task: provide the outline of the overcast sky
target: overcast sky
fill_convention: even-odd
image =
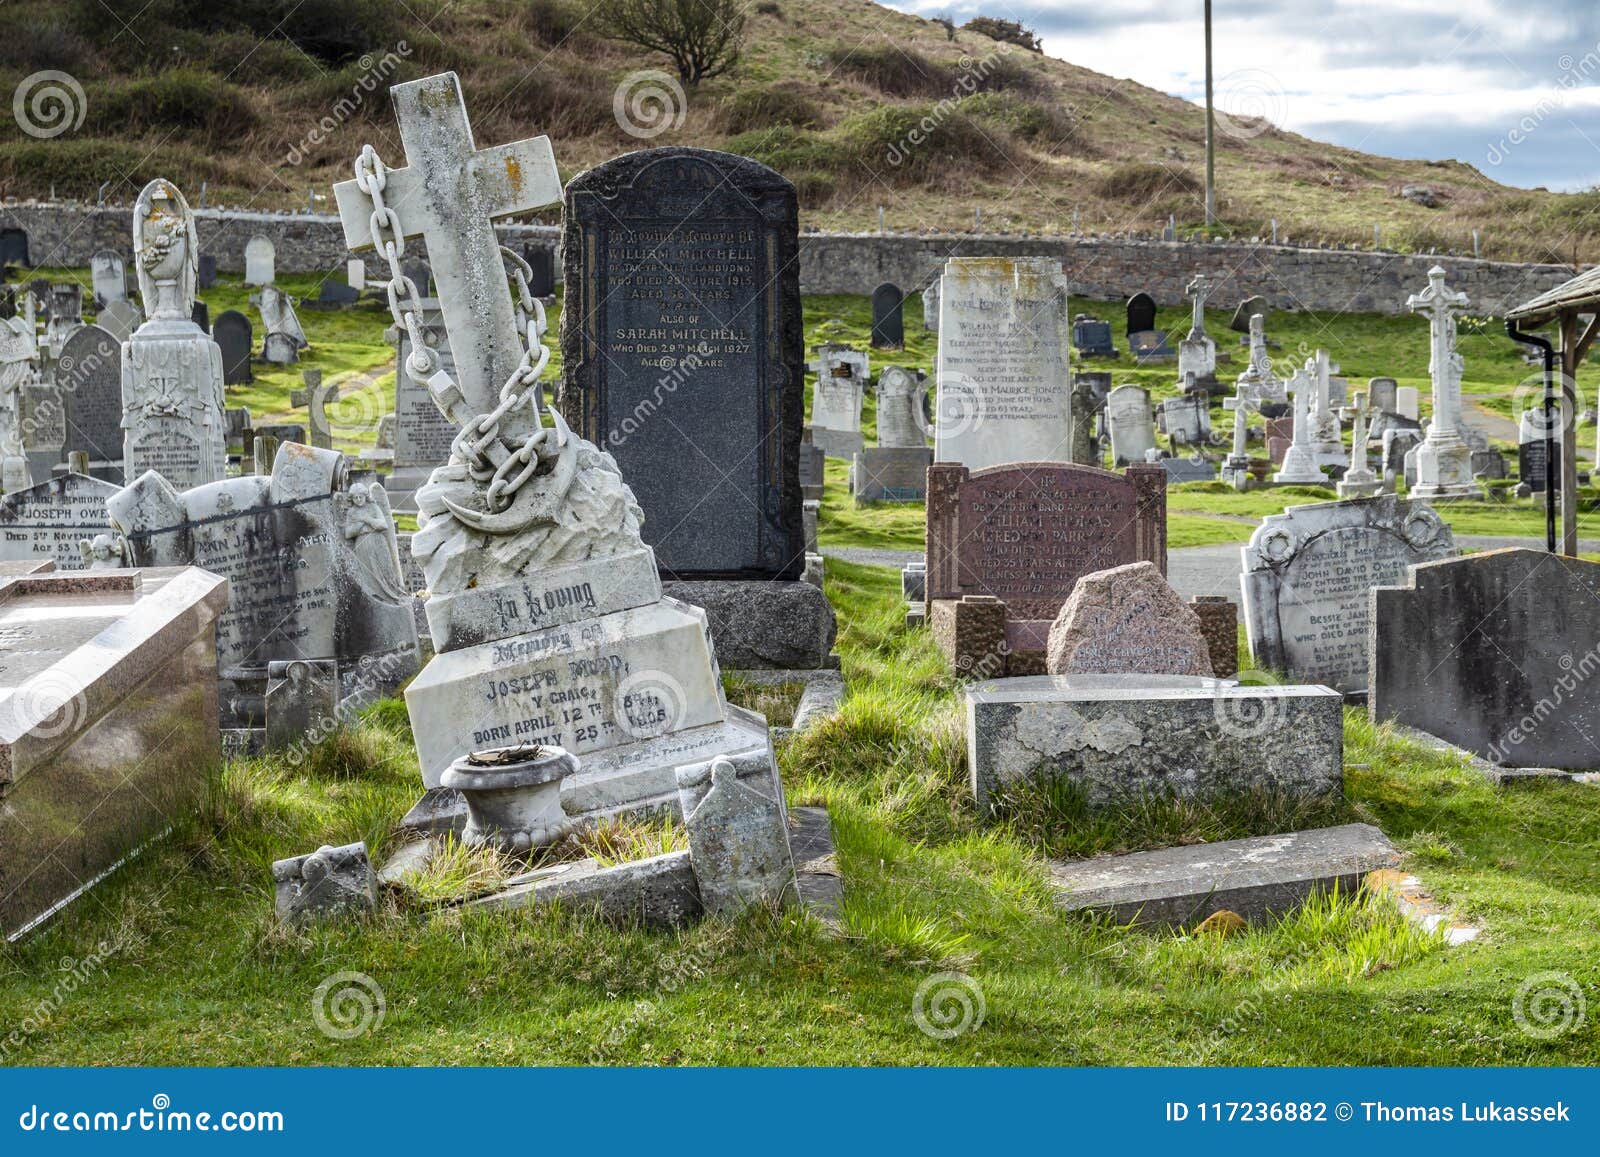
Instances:
[[[1214,0],[1214,43],[1217,108],[1267,118],[1282,128],[1365,151],[1410,158],[1463,160],[1505,184],[1575,191],[1600,184],[1600,0]],[[1043,37],[1046,53],[1090,69],[1204,103],[1203,0],[887,0],[893,7],[927,16],[951,13],[959,23],[977,13],[1020,20]]]

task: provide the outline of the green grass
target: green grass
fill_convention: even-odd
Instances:
[[[1111,832],[1060,800],[993,827],[980,826],[966,795],[961,713],[955,685],[924,632],[905,629],[894,571],[831,562],[827,588],[840,614],[839,648],[851,690],[838,717],[784,744],[779,755],[791,802],[829,805],[847,890],[841,938],[799,915],[757,914],[668,934],[609,929],[577,913],[466,913],[390,896],[370,919],[295,932],[274,925],[268,867],[273,858],[362,837],[378,845],[420,790],[399,704],[386,702],[334,751],[293,767],[273,758],[232,764],[202,815],[150,849],[43,932],[0,956],[0,1023],[30,1028],[4,1054],[10,1064],[505,1064],[509,1063],[846,1064],[1571,1064],[1600,1060],[1596,1025],[1544,1042],[1521,1033],[1510,1010],[1519,983],[1534,972],[1565,971],[1592,991],[1600,976],[1600,814],[1593,788],[1548,783],[1498,793],[1466,768],[1347,715],[1347,805],[1326,818],[1368,819],[1417,852],[1413,866],[1440,900],[1487,929],[1480,943],[1448,950],[1381,906],[1331,898],[1273,926],[1229,937],[1137,934],[1053,911],[1042,871],[1042,854],[1218,836],[1290,818],[1268,802],[1255,811],[1156,810]],[[988,1014],[981,1028],[947,1042],[924,1037],[911,1020],[913,994],[932,972],[961,968],[981,986]],[[384,992],[383,1026],[348,1042],[325,1038],[313,1024],[311,999],[322,980],[341,969],[366,973]],[[100,952],[105,966],[58,1004],[50,998],[63,962]],[[440,867],[441,888],[469,886],[481,865]]]

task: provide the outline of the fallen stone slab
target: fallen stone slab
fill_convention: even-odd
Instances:
[[[1365,884],[1370,893],[1384,896],[1392,901],[1405,919],[1430,933],[1442,930],[1446,944],[1453,947],[1476,940],[1481,934],[1481,929],[1458,920],[1429,893],[1417,877],[1392,869],[1382,869],[1369,874]]]
[[[1349,895],[1357,892],[1368,872],[1394,867],[1401,855],[1378,828],[1363,823],[1100,858],[1079,862],[1053,862],[1049,868],[1058,906],[1065,910],[1104,913],[1120,924],[1182,928],[1194,926],[1217,911],[1234,911],[1251,923],[1261,923],[1292,912],[1314,894],[1336,889]]]
[[[651,928],[677,928],[695,922],[702,914],[699,887],[686,849],[603,868],[593,859],[542,869],[514,879],[505,890],[463,904],[466,909],[504,910],[557,905],[573,911],[593,910],[605,921],[623,924],[638,923]]]
[[[839,911],[843,896],[843,881],[838,867],[828,811],[822,807],[794,807],[789,809],[789,837],[795,868],[798,893],[802,906],[829,928],[837,930],[841,927]]]

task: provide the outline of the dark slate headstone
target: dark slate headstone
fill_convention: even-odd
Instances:
[[[1261,314],[1265,317],[1270,311],[1265,298],[1256,294],[1243,300],[1237,307],[1229,323],[1230,329],[1247,335],[1250,330],[1250,318],[1256,314]]]
[[[10,265],[30,268],[32,264],[29,254],[29,239],[26,231],[20,228],[13,227],[0,230],[0,266]]]
[[[251,361],[253,350],[253,327],[248,317],[237,310],[229,310],[219,315],[214,324],[212,336],[222,352],[225,385],[250,383],[253,379]]]
[[[1540,437],[1533,440],[1520,443],[1518,473],[1520,481],[1527,484],[1533,493],[1543,493],[1546,489],[1546,465],[1547,449],[1554,451],[1551,455],[1555,464],[1555,487],[1559,493],[1561,484],[1560,461],[1560,441],[1548,442]]]
[[[330,277],[321,282],[318,298],[303,304],[315,308],[335,308],[356,303],[360,296],[358,291],[342,281]]]
[[[1100,319],[1086,315],[1080,315],[1073,321],[1072,336],[1073,345],[1083,356],[1094,357],[1115,356],[1117,351],[1113,343],[1110,324]]]
[[[798,275],[797,197],[792,183],[765,166],[730,154],[690,148],[662,148],[629,153],[581,174],[566,187],[564,252],[566,296],[560,327],[565,370],[556,401],[574,428],[614,456],[644,510],[643,537],[668,577],[800,578],[805,563],[799,452],[803,421],[804,356]]]
[[[124,446],[122,391],[122,347],[116,338],[98,325],[87,325],[74,332],[64,343],[55,367],[66,416],[64,455],[78,450],[88,453],[93,476],[121,483]]]
[[[904,347],[903,309],[904,295],[897,285],[885,283],[878,286],[873,292],[871,298],[872,316],[871,347],[881,349],[898,349]]]
[[[1600,563],[1517,547],[1412,567],[1405,586],[1376,588],[1372,593],[1370,716],[1376,721],[1395,720],[1439,737],[1501,766],[1588,770],[1600,765],[1600,701],[1587,683],[1600,669]]]
[[[527,246],[523,254],[531,269],[530,289],[534,296],[543,298],[553,296],[555,292],[555,256],[552,249],[542,246]]]
[[[1131,334],[1151,331],[1155,329],[1156,303],[1148,293],[1140,292],[1129,299],[1126,308],[1126,333]]]
[[[214,255],[202,254],[198,258],[198,266],[197,289],[209,289],[215,284],[217,275],[217,263]]]
[[[210,333],[210,322],[208,305],[203,301],[196,300],[193,305],[191,313],[191,319],[203,332]]]

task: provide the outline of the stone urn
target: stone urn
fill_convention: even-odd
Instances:
[[[534,745],[518,745],[473,752],[454,761],[442,775],[441,786],[461,792],[470,815],[462,838],[471,846],[488,844],[504,852],[518,854],[556,842],[572,829],[572,821],[561,808],[561,780],[579,770],[578,758],[560,747]]]

